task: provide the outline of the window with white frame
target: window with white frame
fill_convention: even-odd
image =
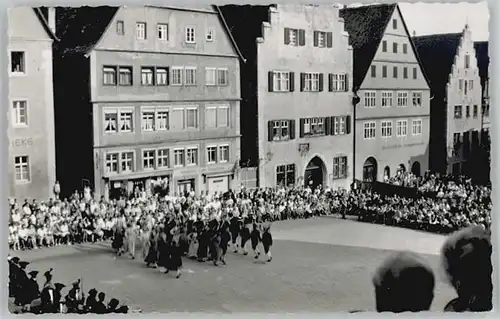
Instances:
[[[27,126],[28,124],[28,116],[27,101],[25,100],[16,100],[12,102],[12,118],[13,126],[16,127],[20,127]]]
[[[215,33],[214,29],[210,28],[208,28],[206,32],[206,41],[208,42],[212,42],[214,41],[214,37]]]
[[[155,111],[153,110],[144,110],[142,111],[141,124],[142,128],[141,126],[142,131],[154,131],[155,125]]]
[[[290,91],[290,74],[289,72],[277,71],[273,71],[273,91],[278,92],[286,92]]]
[[[152,67],[142,67],[141,70],[141,85],[146,86],[150,86],[154,85],[154,68]]]
[[[158,149],[157,152],[157,168],[168,168],[169,166],[169,149]]]
[[[334,134],[337,135],[342,135],[346,134],[346,117],[344,116],[335,116],[333,119]]]
[[[209,164],[213,164],[217,162],[217,146],[207,146],[207,163]]]
[[[397,131],[396,133],[398,137],[402,137],[407,136],[407,131],[408,121],[406,120],[398,120],[397,123]]]
[[[117,35],[124,35],[124,21],[120,20],[119,19],[116,23],[116,31]]]
[[[376,122],[374,121],[363,122],[364,132],[364,139],[374,139],[376,135]]]
[[[159,24],[157,25],[158,35],[158,39],[161,41],[168,41],[168,24]]]
[[[183,67],[172,67],[171,70],[171,84],[174,85],[182,85],[183,81]]]
[[[288,31],[289,45],[291,45],[296,46],[298,43],[298,36],[299,30],[297,29],[287,29]]]
[[[225,163],[229,162],[229,145],[220,145],[219,148],[219,162],[221,163]]]
[[[112,66],[104,66],[103,69],[103,85],[116,85],[117,81],[116,76],[116,67]]]
[[[144,150],[143,153],[143,169],[154,169],[155,167],[155,151],[153,150]]]
[[[303,129],[304,135],[313,136],[320,135],[324,135],[325,133],[324,117],[315,117],[313,118],[305,118],[304,121],[304,125]]]
[[[421,135],[422,133],[422,120],[420,119],[415,119],[413,120],[412,121],[412,135]]]
[[[121,172],[133,172],[134,170],[134,153],[132,152],[123,152],[122,151],[120,160],[121,166]]]
[[[400,107],[404,107],[408,106],[408,92],[398,92],[397,95],[397,106]]]
[[[216,85],[216,74],[217,70],[216,68],[208,67],[206,68],[205,69],[205,84],[208,86],[212,86]]]
[[[290,139],[289,122],[290,121],[284,120],[275,120],[277,121],[273,121],[273,141],[281,141]]]
[[[391,121],[382,121],[381,124],[381,137],[385,138],[393,136],[392,135],[392,126],[393,122]]]
[[[322,48],[326,46],[326,32],[317,32],[317,41],[318,47]]]
[[[422,93],[420,92],[413,92],[412,95],[412,102],[413,106],[420,107],[422,104]]]
[[[136,39],[138,40],[142,40],[146,39],[146,23],[142,22],[137,22],[136,25]]]
[[[198,128],[198,109],[195,107],[191,107],[186,109],[186,128]]]
[[[11,52],[11,73],[18,74],[22,74],[26,72],[25,52],[18,51],[15,51]]]
[[[118,112],[116,111],[105,111],[104,114],[104,129],[105,133],[114,133],[118,132]]]
[[[186,166],[190,166],[197,165],[198,163],[198,149],[195,147],[191,147],[186,149]]]
[[[185,70],[185,85],[196,85],[196,67],[186,67]]]
[[[462,91],[463,89],[463,79],[459,79],[458,81],[459,91]]]
[[[132,67],[119,66],[119,80],[118,82],[120,86],[131,86],[133,77],[132,76]]]
[[[133,111],[120,111],[119,114],[119,128],[120,132],[132,132],[133,128]]]
[[[170,128],[174,130],[180,130],[184,129],[184,109],[182,108],[175,108],[171,110],[170,124]]]
[[[340,157],[335,157],[333,160],[333,178],[336,179],[346,178],[347,176],[347,158],[346,156],[342,156]]]
[[[296,177],[295,164],[289,164],[285,165],[280,165],[276,167],[276,184],[282,186],[289,186],[294,185],[296,181]]]
[[[195,29],[196,28],[189,26],[185,28],[185,42],[188,43],[195,43]]]
[[[16,156],[14,159],[15,177],[16,183],[26,183],[30,181],[30,168],[29,157],[27,156]]]
[[[183,149],[175,149],[174,152],[174,166],[177,167],[181,167],[185,165],[184,163],[185,163],[184,157],[185,155],[185,150]]]
[[[472,79],[468,81],[469,87],[469,91],[472,91],[473,89],[473,80]]]
[[[106,170],[107,174],[119,173],[118,172],[118,167],[119,157],[119,153],[107,153],[105,159]]]
[[[391,92],[383,92],[381,93],[382,97],[381,102],[382,107],[392,107],[393,103],[393,93]]]
[[[221,68],[217,69],[217,85],[222,86],[224,86],[228,84],[228,69],[226,68]]]
[[[319,73],[305,73],[304,76],[304,91],[316,92],[319,91]]]
[[[217,126],[217,107],[206,107],[205,110],[205,127],[208,128],[216,128]]]
[[[346,89],[346,74],[332,74],[332,91],[345,91]]]
[[[229,125],[229,106],[225,105],[221,106],[219,106],[217,112],[218,110],[217,119],[217,126],[220,127],[228,127]]]
[[[155,125],[155,129],[158,131],[164,131],[169,129],[169,110],[165,109],[160,109],[156,111]]]
[[[374,91],[365,91],[364,94],[364,106],[368,108],[374,108],[376,105],[376,92]]]
[[[156,84],[159,86],[163,86],[168,85],[168,68],[162,67],[157,67],[156,70]]]

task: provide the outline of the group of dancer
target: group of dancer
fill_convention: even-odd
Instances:
[[[267,263],[272,261],[271,249],[273,240],[270,228],[270,223],[266,216],[252,215],[241,217],[229,213],[219,218],[204,219],[188,218],[180,214],[169,213],[164,220],[154,223],[152,216],[146,216],[135,223],[127,219],[126,212],[122,211],[121,216],[115,226],[112,246],[118,256],[126,254],[135,259],[135,246],[138,238],[141,244],[143,259],[147,266],[154,268],[161,267],[165,268],[164,274],[174,272],[176,278],[180,278],[184,257],[201,262],[211,261],[215,266],[227,264],[225,259],[228,249],[232,248],[235,253],[240,253],[246,256],[248,252],[247,245],[251,247],[255,259],[259,259],[262,253],[260,247],[262,246]]]

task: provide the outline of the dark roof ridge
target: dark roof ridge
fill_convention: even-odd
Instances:
[[[47,20],[41,11],[42,10],[38,7],[34,7],[33,9],[36,15],[42,24],[45,30],[51,38],[55,41],[59,42],[60,40],[52,30],[49,25],[48,21]]]

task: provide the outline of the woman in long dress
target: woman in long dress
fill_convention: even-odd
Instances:
[[[193,231],[188,236],[189,243],[189,247],[188,258],[193,260],[197,259],[197,255],[198,247],[199,244],[197,236],[197,232]]]
[[[145,260],[146,264],[148,267],[153,266],[155,269],[156,267],[158,256],[158,239],[159,241],[158,235],[155,230],[150,231],[149,239],[148,252],[146,257]]]

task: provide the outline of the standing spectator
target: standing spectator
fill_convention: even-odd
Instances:
[[[56,181],[53,189],[54,194],[55,198],[55,199],[59,199],[61,190],[60,187],[59,181]]]

